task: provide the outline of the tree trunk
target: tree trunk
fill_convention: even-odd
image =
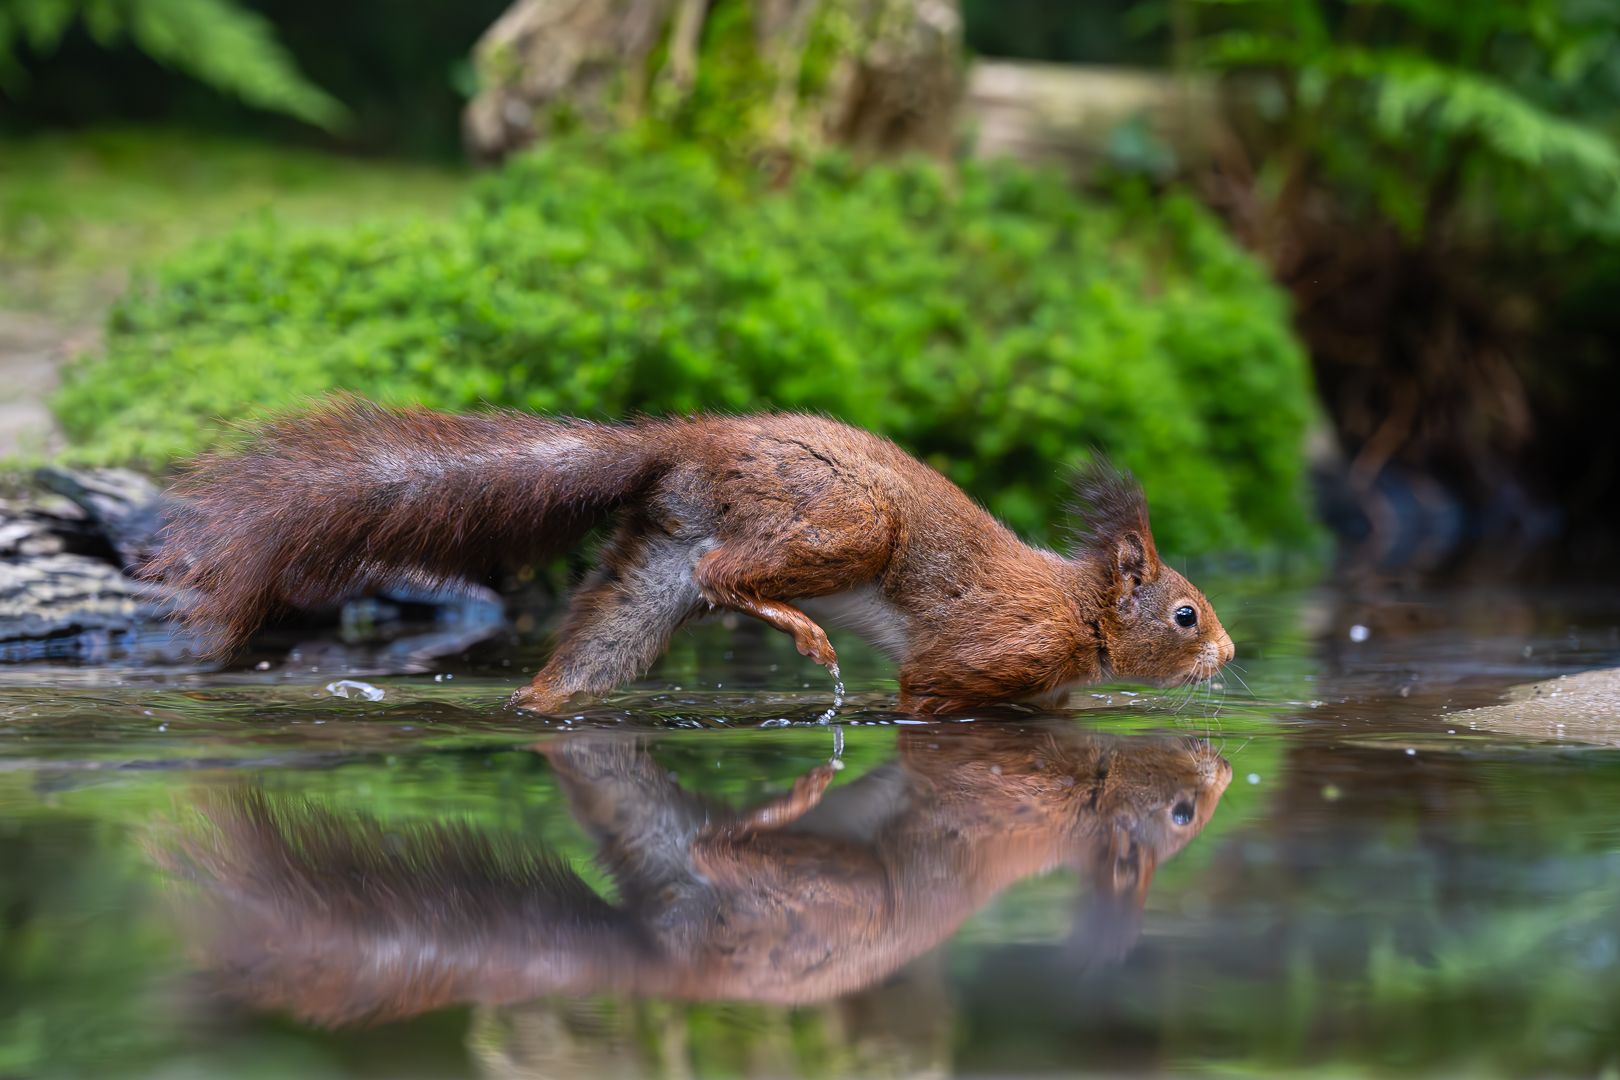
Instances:
[[[551,131],[559,122],[603,126],[620,120],[641,102],[640,78],[649,55],[663,33],[675,6],[672,0],[519,0],[482,36],[473,53],[481,89],[463,114],[464,137],[473,158],[491,162]]]
[[[952,149],[961,83],[961,18],[955,0],[733,0],[749,4],[754,26],[753,96],[765,104],[747,107],[742,137],[762,152],[794,152],[821,144],[842,145],[871,156],[919,151],[945,157]],[[612,128],[657,112],[675,111],[688,101],[705,63],[736,63],[734,56],[705,56],[705,33],[712,8],[709,0],[518,0],[485,34],[474,52],[481,89],[464,114],[464,134],[472,157],[490,163],[563,127]],[[812,45],[832,49],[831,63],[812,79],[803,62]]]

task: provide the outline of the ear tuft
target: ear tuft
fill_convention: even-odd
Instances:
[[[1139,484],[1132,474],[1118,469],[1104,456],[1094,453],[1092,461],[1076,472],[1072,481],[1074,497],[1068,508],[1072,521],[1073,535],[1080,545],[1110,560],[1115,559],[1122,545],[1138,546],[1145,570],[1157,568],[1158,560],[1150,528],[1148,506]]]
[[[1132,530],[1121,535],[1114,552],[1119,580],[1132,588],[1157,577],[1157,558],[1153,553],[1150,538],[1144,539],[1142,534]]]

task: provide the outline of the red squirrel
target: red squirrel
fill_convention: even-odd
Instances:
[[[1201,738],[1105,737],[1066,723],[908,727],[899,733],[894,759],[830,790],[832,765],[818,765],[766,803],[735,811],[684,788],[644,741],[606,732],[555,737],[540,746],[576,824],[597,843],[597,868],[612,879],[612,900],[598,894],[533,831],[505,837],[458,823],[389,824],[244,787],[203,786],[192,814],[155,831],[149,850],[178,883],[177,925],[222,995],[326,1025],[393,1020],[460,1002],[512,1003],[547,994],[626,994],[806,1004],[867,988],[952,935],[965,920],[1016,881],[1061,867],[1075,868],[1092,886],[1068,942],[1076,965],[1117,962],[1134,946],[1154,871],[1205,829],[1230,782],[1232,766]]]
[[[937,714],[1014,701],[1061,707],[1071,688],[1114,678],[1175,685],[1207,678],[1233,657],[1233,645],[1202,592],[1158,559],[1144,496],[1131,476],[1100,463],[1078,474],[1075,487],[1084,527],[1071,557],[1027,546],[941,474],[879,436],[828,419],[794,413],[646,418],[619,425],[507,412],[455,415],[419,408],[386,408],[347,397],[252,428],[232,450],[204,457],[176,490],[184,499],[147,574],[195,592],[189,620],[215,629],[220,650],[229,649],[276,612],[336,602],[388,585],[441,586],[566,551],[611,516],[617,523],[597,565],[575,593],[554,654],[511,705],[539,713],[555,712],[577,696],[602,694],[647,670],[681,625],[720,608],[753,616],[793,636],[799,651],[836,672],[836,654],[817,620],[850,629],[899,663],[900,711]]]

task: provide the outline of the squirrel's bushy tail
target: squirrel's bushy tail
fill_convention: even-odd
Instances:
[[[262,1010],[284,1011],[324,1027],[397,1020],[458,1002],[519,1002],[548,994],[587,994],[645,977],[639,938],[625,913],[602,900],[558,855],[523,838],[487,833],[462,824],[382,822],[243,787],[201,793],[194,814],[152,829],[150,849],[161,868],[193,887],[176,893],[176,915],[215,992]]]
[[[232,448],[202,458],[174,492],[183,498],[145,575],[196,593],[186,621],[212,634],[214,651],[227,651],[272,615],[292,608],[321,606],[387,586],[445,587],[482,577],[501,565],[515,565],[569,548],[608,514],[645,488],[661,468],[644,429],[504,412],[456,416],[419,408],[391,409],[351,397],[248,429]]]

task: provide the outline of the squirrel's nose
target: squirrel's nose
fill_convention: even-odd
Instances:
[[[1223,664],[1230,662],[1235,656],[1235,647],[1229,636],[1223,629],[1221,633],[1219,644],[1219,652],[1220,662]]]

